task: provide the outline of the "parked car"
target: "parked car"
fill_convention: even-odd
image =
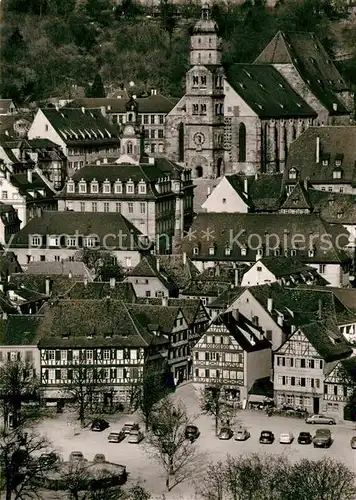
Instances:
[[[319,414],[315,414],[306,418],[306,423],[311,424],[326,424],[335,425],[336,423],[335,419],[332,417],[331,417],[324,415]]]
[[[126,422],[123,427],[122,430],[126,434],[130,434],[131,430],[139,430],[139,424],[134,422]]]
[[[332,440],[331,433],[329,429],[317,429],[314,437],[313,438],[313,443],[314,447],[323,447],[325,448],[331,446],[332,442]]]
[[[91,430],[96,432],[100,432],[108,428],[110,424],[106,421],[103,419],[96,419],[92,422],[91,426]]]
[[[274,441],[274,435],[271,431],[265,430],[263,431],[262,431],[260,435],[259,442],[262,444],[272,444]]]
[[[285,433],[280,434],[280,438],[279,440],[280,444],[290,444],[293,442],[294,438],[293,434],[290,431]]]
[[[84,456],[82,452],[80,451],[73,451],[70,453],[69,460],[71,462],[76,462],[84,460]]]
[[[136,429],[138,430],[133,430],[131,431],[128,439],[128,443],[135,444],[137,444],[141,442],[144,438],[144,437],[143,433],[140,430]]]
[[[350,444],[352,449],[356,449],[356,436],[353,436],[350,441]]]
[[[310,433],[308,432],[300,432],[298,438],[298,443],[301,444],[311,444],[312,442],[312,437]]]
[[[233,435],[233,430],[228,427],[223,427],[220,431],[218,435],[218,438],[221,440],[230,440]]]
[[[188,425],[185,430],[185,438],[191,440],[189,441],[194,441],[199,437],[200,433],[198,427],[194,425]]]
[[[247,440],[250,436],[250,432],[246,429],[245,428],[241,428],[237,430],[235,434],[235,440],[238,441],[243,441]]]
[[[109,444],[110,443],[119,443],[125,439],[126,435],[124,431],[120,431],[118,432],[111,432],[108,437]]]

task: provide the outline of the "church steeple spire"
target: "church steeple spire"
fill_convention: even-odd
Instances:
[[[221,46],[220,39],[218,35],[218,26],[211,16],[211,10],[209,4],[205,3],[202,5],[201,16],[199,20],[198,20],[193,29],[193,33],[191,37],[190,64],[193,66],[199,65],[210,66],[214,65],[221,66]]]

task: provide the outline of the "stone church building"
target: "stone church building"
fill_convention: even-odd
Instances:
[[[283,172],[290,144],[310,125],[320,125],[349,124],[352,105],[352,95],[335,66],[315,36],[309,33],[286,35],[280,32],[272,40],[253,64],[235,64],[226,69],[222,65],[222,50],[217,25],[211,18],[210,8],[206,4],[202,9],[201,19],[195,24],[191,38],[190,55],[190,67],[186,76],[186,93],[166,117],[165,149],[167,157],[191,169],[194,177],[218,177],[229,172],[239,172],[250,175],[260,172],[274,173]]]

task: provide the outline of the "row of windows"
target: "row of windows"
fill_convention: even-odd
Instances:
[[[176,348],[177,349],[172,349],[170,353],[170,359],[175,359],[184,357],[188,355],[188,345],[184,345],[184,346]]]
[[[115,360],[113,359],[121,360],[125,360],[129,359],[133,360],[137,360],[140,355],[137,349],[130,349],[126,348],[124,349],[103,349],[102,351],[89,349],[80,351],[81,350],[49,350],[44,353],[44,356],[47,361],[68,361],[91,360],[97,359],[101,352],[103,360]]]
[[[112,187],[114,187],[114,194],[136,194],[134,193],[142,194],[147,194],[147,187],[145,182],[141,182],[137,184],[129,181],[125,183],[118,181],[115,182],[114,186],[111,185],[110,181],[105,181],[100,184],[94,180],[90,184],[90,193],[94,194],[103,193],[108,194],[112,193]],[[78,184],[78,189],[80,193],[84,194],[88,192],[88,188],[87,183],[82,179]],[[75,185],[74,181],[68,181],[67,186],[67,193],[75,193]]]
[[[115,212],[120,213],[125,212],[129,214],[138,213],[135,209],[139,204],[139,208],[138,212],[141,214],[146,214],[147,208],[146,202],[132,202],[124,203],[120,202],[112,203],[108,202],[104,202],[101,204],[97,202],[93,202],[89,203],[85,202],[80,202],[80,211],[83,212],[91,211],[94,212]],[[68,201],[67,206],[68,210],[71,210],[72,205]],[[97,209],[99,205],[99,210]],[[90,208],[90,210],[87,209]]]
[[[197,369],[199,368],[195,369],[195,377],[200,378],[213,378],[229,380],[242,380],[243,378],[243,373],[240,371],[233,371],[214,369]]]
[[[202,87],[206,87],[207,83],[207,78],[205,75],[201,75],[199,79],[199,75],[193,75],[192,80],[193,87],[197,87],[198,86]],[[223,87],[223,76],[215,76],[214,80],[214,84],[216,89],[222,89]]]
[[[343,174],[343,172],[341,168],[337,168],[332,172],[333,179],[341,179]],[[291,168],[289,172],[289,179],[292,180],[296,180],[297,178],[298,173],[296,169],[292,168]],[[328,161],[327,160],[325,166],[329,165],[328,164]],[[323,160],[323,166],[325,162]]]
[[[124,257],[122,264],[127,268],[131,268],[132,266],[132,257]],[[59,255],[55,255],[53,256],[52,256],[54,261],[59,262],[63,262],[63,256]],[[33,262],[36,260],[34,255],[26,255],[27,263]],[[49,261],[52,259],[48,259],[45,255],[40,255],[39,257],[39,261]],[[75,260],[75,256],[73,255],[69,255],[66,260],[72,262],[76,261]],[[91,246],[95,246],[95,243],[94,245]]]
[[[154,125],[155,124],[160,124],[160,125],[164,124],[165,120],[165,115],[143,114],[139,113],[137,116],[137,122],[145,124],[145,125],[150,124]],[[113,115],[113,119],[116,118],[117,123],[126,123],[126,115],[124,114],[119,114],[117,115]]]
[[[83,155],[88,154],[103,152],[105,151],[107,155],[112,154],[118,154],[119,152],[119,148],[117,147],[111,147],[109,148],[85,148],[87,149],[79,148],[68,148],[68,156],[79,156]]]
[[[288,250],[287,248],[284,252],[280,249],[276,249],[272,251],[274,256],[279,256],[283,254],[287,257],[290,256],[297,256],[298,249],[294,249]],[[217,249],[217,245],[212,245],[214,246],[209,247],[208,252],[210,256],[216,255]],[[232,252],[231,246],[225,246],[224,252],[226,256],[230,256]],[[196,245],[193,249],[193,255],[199,255],[200,247]],[[262,248],[256,250],[257,257],[263,257],[264,253]],[[240,248],[241,256],[247,256],[247,248]],[[308,252],[308,257],[315,257],[315,250],[311,249]],[[262,271],[262,267],[258,268],[257,267],[257,271]],[[226,203],[226,199],[223,199],[223,203]],[[272,255],[271,251],[268,255]],[[325,265],[320,265],[324,267],[325,270]]]
[[[92,378],[99,380],[121,380],[125,379],[136,380],[139,376],[139,372],[138,368],[127,368],[129,369],[121,368],[105,368],[92,373],[88,373],[88,381]],[[57,381],[55,382],[76,380],[75,370],[69,369],[44,369],[42,372],[44,379],[50,381]]]
[[[301,368],[316,369],[323,369],[323,360],[318,360],[312,359],[285,357],[281,356],[277,356],[277,366]]]
[[[194,355],[195,361],[212,361],[224,363],[224,362],[228,363],[232,362],[233,363],[243,363],[243,353],[232,353],[228,352],[224,353],[214,352],[208,352],[196,351]]]
[[[199,104],[193,104],[192,113],[194,115],[198,115],[198,114],[202,115],[206,115],[207,113],[207,108],[206,104],[201,104],[199,109]]]
[[[345,398],[349,397],[348,396],[348,387],[339,385],[324,384],[324,394],[327,395],[343,396]]]
[[[306,387],[319,389],[320,387],[320,379],[308,378],[303,377],[283,376],[278,376],[278,384],[284,386],[293,386]]]
[[[6,352],[0,351],[0,362],[3,362],[4,360],[11,361],[17,361],[23,360],[29,362],[33,361],[33,352],[28,350],[23,353],[19,351],[8,351]]]

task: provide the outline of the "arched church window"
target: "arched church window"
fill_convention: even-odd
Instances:
[[[183,162],[184,160],[184,124],[182,123],[180,123],[178,131],[178,139],[179,149],[178,154],[179,162]]]
[[[201,55],[202,54],[198,53],[198,63],[201,63]]]
[[[197,76],[193,76],[193,85],[198,85],[199,83],[199,77]]]
[[[128,117],[128,121],[131,122],[132,122],[133,118],[133,114],[131,113],[129,113]]]
[[[240,123],[239,128],[239,162],[245,162],[246,160],[246,128],[244,123]]]
[[[209,38],[209,45],[210,47],[212,43],[212,39],[210,38]]]
[[[224,114],[223,104],[219,104],[219,114],[222,115]]]
[[[133,150],[133,146],[132,142],[128,142],[127,145],[127,154],[132,154]]]
[[[205,115],[207,111],[207,109],[206,104],[201,104],[201,110],[200,114],[203,115]]]
[[[210,62],[211,59],[211,53],[209,53],[208,58]]]
[[[206,82],[207,82],[206,76],[201,76],[201,84],[202,86],[206,86]]]
[[[193,115],[194,115],[198,114],[199,110],[199,105],[197,104],[193,104]]]
[[[199,45],[201,43],[201,39],[199,37],[198,42]]]

